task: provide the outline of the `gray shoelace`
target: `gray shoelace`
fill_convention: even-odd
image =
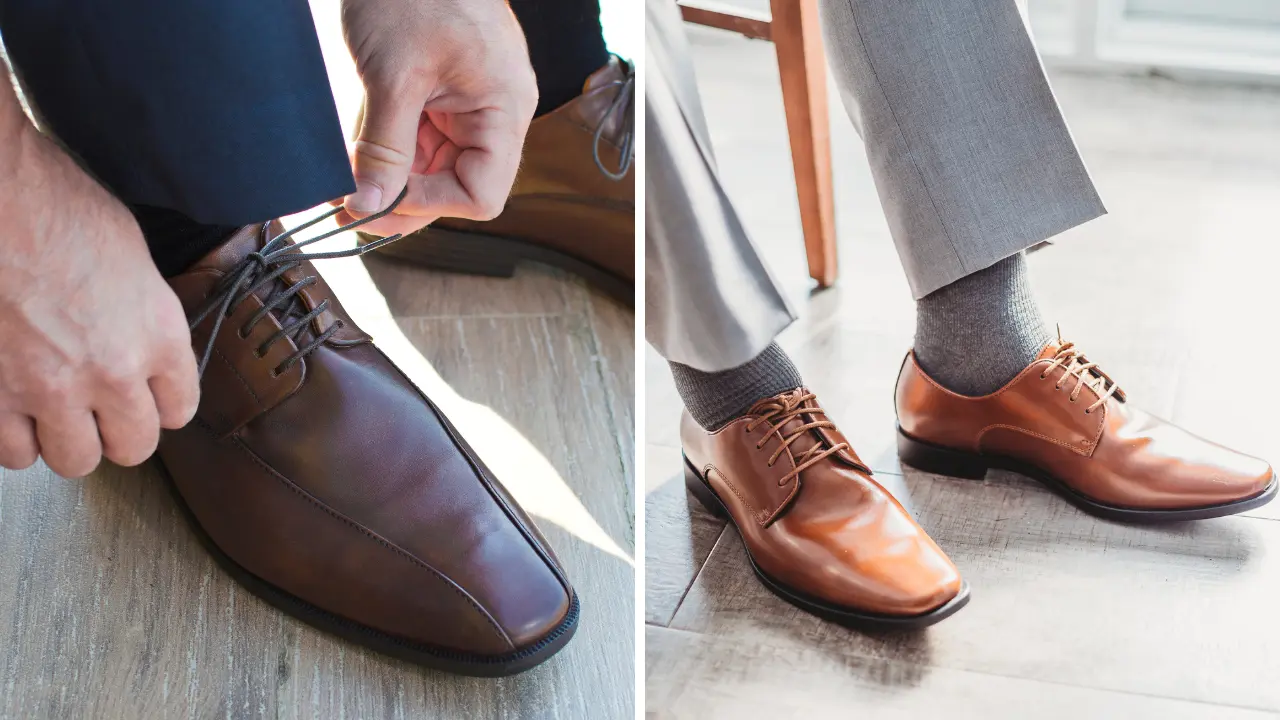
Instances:
[[[270,284],[275,286],[260,308],[238,332],[245,339],[256,325],[270,313],[277,312],[282,327],[255,350],[256,357],[262,357],[274,343],[289,335],[296,345],[300,343],[309,323],[327,310],[330,302],[326,298],[308,313],[297,296],[301,291],[317,282],[317,276],[312,275],[287,286],[280,278],[285,272],[307,261],[359,256],[400,239],[401,235],[392,235],[349,250],[320,253],[301,253],[300,248],[371,222],[391,213],[406,196],[407,187],[387,209],[314,237],[291,244],[287,242],[289,238],[337,214],[342,208],[338,207],[268,240],[271,222],[263,223],[260,232],[265,241],[261,249],[248,255],[233,267],[209,297],[206,303],[188,322],[192,331],[216,310],[217,315],[198,367],[199,377],[203,377],[224,321],[242,301]],[[271,371],[272,377],[278,376],[322,344],[344,325],[339,318],[310,342],[302,346]]]
[[[629,65],[625,79],[612,84],[621,86],[607,110],[596,127],[593,140],[593,157],[598,168],[607,177],[615,181],[619,181],[626,177],[634,161],[634,146],[635,140],[633,107],[635,86],[635,71],[634,66]],[[619,139],[620,152],[619,169],[615,172],[606,167],[600,155],[600,144],[610,119],[619,113],[623,113],[620,120],[621,128]]]

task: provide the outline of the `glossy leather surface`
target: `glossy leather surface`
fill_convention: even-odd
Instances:
[[[803,424],[827,419],[820,410],[786,420],[779,429],[782,437],[800,433],[770,468],[768,462],[783,440],[768,421],[750,426],[770,407],[818,407],[803,388],[757,404],[750,412],[715,432],[704,431],[686,411],[680,424],[686,458],[704,476],[731,515],[755,563],[769,576],[796,590],[830,603],[873,613],[908,616],[925,613],[942,606],[961,592],[961,576],[950,560],[891,494],[879,485],[852,449],[838,451],[801,470],[797,477],[785,479],[815,443],[830,449],[846,441],[836,428],[798,430]]]
[[[182,430],[164,433],[159,453],[186,504],[219,549],[251,574],[329,613],[411,642],[460,653],[501,656],[535,643],[560,624],[569,610],[573,590],[543,537],[444,417],[349,318],[321,280],[305,290],[304,303],[309,310],[328,298],[330,306],[300,343],[308,342],[332,320],[343,319],[343,329],[280,375],[272,373],[297,347],[289,337],[281,338],[260,358],[254,352],[281,328],[274,311],[244,337],[245,321],[262,306],[262,294],[244,299],[225,322],[202,383],[202,400],[195,420]],[[171,283],[189,313],[199,305],[230,266],[261,246],[259,226],[250,226]],[[192,334],[195,345],[203,349],[212,321],[211,317]],[[317,274],[308,262],[289,272],[296,279]]]
[[[609,122],[599,145],[601,159],[607,169],[618,170],[620,157],[615,117],[605,117],[626,71],[621,61],[612,57],[610,63],[589,78],[582,96],[533,121],[526,138],[520,173],[502,214],[489,221],[472,221],[445,217],[435,222],[432,227],[521,239],[576,257],[627,281],[634,282],[635,234],[634,205],[634,169],[618,182],[603,176],[593,157],[594,132],[602,120]],[[402,242],[415,242],[412,234]]]
[[[1048,344],[1035,361],[1001,389],[983,397],[966,397],[952,393],[927,376],[912,353],[905,359],[895,395],[900,428],[912,438],[950,449],[1009,458],[1034,466],[1078,493],[1102,504],[1135,509],[1182,509],[1234,502],[1261,494],[1272,480],[1272,468],[1265,462],[1198,437],[1134,407],[1122,393],[1103,398],[1104,393],[1087,383],[1073,402],[1070,397],[1079,379],[1053,363],[1061,344]]]

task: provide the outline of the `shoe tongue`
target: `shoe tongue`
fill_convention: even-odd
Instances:
[[[596,89],[615,82],[620,82],[625,79],[627,68],[626,63],[616,56],[610,56],[609,61],[599,69],[591,74],[584,83],[583,94],[585,95]]]
[[[602,120],[606,122],[604,137],[617,142],[622,124],[622,112],[614,113],[609,118],[605,117],[618,93],[623,89],[622,83],[627,79],[628,65],[616,56],[611,56],[608,63],[590,75],[584,83],[582,95],[561,108],[571,114],[577,122],[594,130]]]
[[[791,443],[790,448],[793,456],[798,456],[823,441],[815,429],[809,429]],[[783,405],[789,411],[801,404],[801,398],[809,392],[802,387],[772,397],[758,405],[775,403]],[[811,415],[800,414],[787,420],[781,427],[781,435],[785,438],[795,433],[799,428],[813,419]],[[803,401],[805,406],[811,405],[812,401]]]
[[[1037,361],[1051,359],[1058,354],[1063,343],[1057,341],[1051,340],[1042,349],[1035,359]]]
[[[263,233],[261,223],[246,226],[235,232],[220,245],[193,266],[191,270],[213,269],[225,273],[231,272],[245,257],[261,249],[269,239],[285,231],[283,226],[277,219],[270,223],[267,233]],[[265,303],[272,293],[286,289],[286,282],[291,283],[301,279],[301,274],[296,268],[284,274],[283,278],[258,289],[255,295]],[[306,309],[301,307],[299,300],[294,300],[273,313],[282,324],[286,323],[289,316],[297,317],[305,314]],[[314,335],[309,323],[304,333],[307,340]]]

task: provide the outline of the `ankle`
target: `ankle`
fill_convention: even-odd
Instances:
[[[674,362],[669,363],[677,388],[686,407],[696,422],[707,431],[714,431],[744,414],[758,401],[800,387],[803,383],[800,374],[784,351],[775,343],[771,343],[764,351],[743,365],[728,370],[716,372],[705,372]]]
[[[998,390],[1030,363],[1051,338],[1040,315],[1031,287],[1024,256],[1018,254],[963,278],[923,298],[918,302],[915,350],[920,365],[928,374],[948,389],[963,395],[982,395]]]

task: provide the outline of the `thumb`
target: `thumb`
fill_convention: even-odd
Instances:
[[[386,208],[406,186],[416,151],[418,128],[425,100],[412,93],[397,93],[370,86],[366,91],[362,125],[354,147],[353,170],[357,185],[357,191],[345,199],[345,207],[354,217],[362,217]]]

